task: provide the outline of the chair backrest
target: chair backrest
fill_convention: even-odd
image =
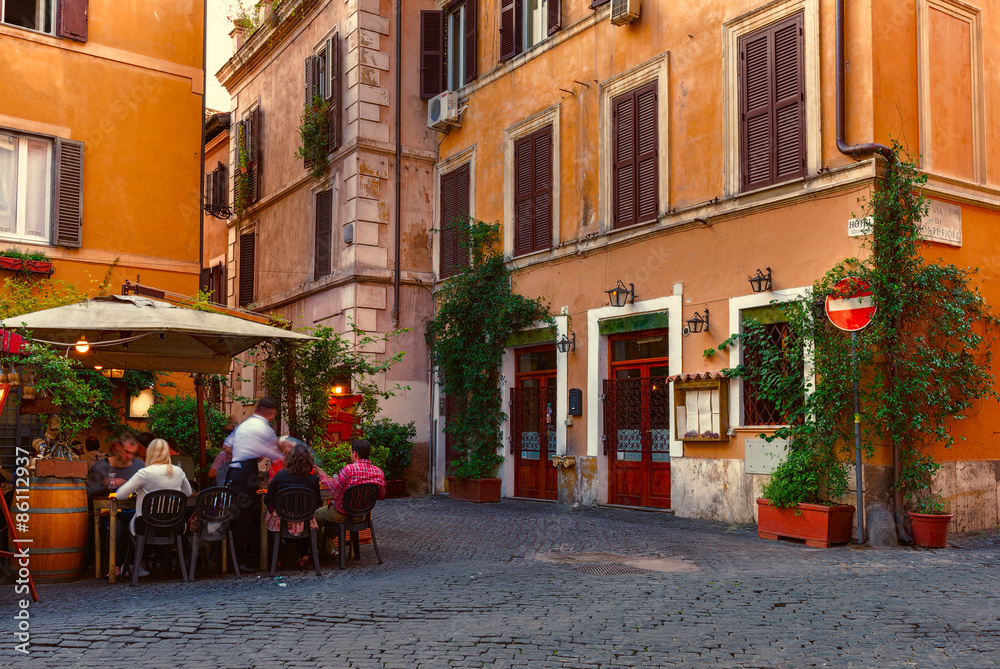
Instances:
[[[142,507],[142,517],[148,526],[163,528],[170,528],[184,522],[187,504],[187,498],[182,492],[174,490],[157,490],[144,495]]]
[[[379,486],[374,483],[356,484],[346,489],[343,498],[343,507],[345,515],[350,516],[362,516],[370,512],[378,500]]]
[[[232,519],[236,512],[234,505],[235,490],[223,486],[206,488],[199,493],[196,499],[195,508],[196,515],[203,523],[221,523]]]
[[[313,489],[299,486],[287,488],[277,493],[273,505],[274,510],[280,519],[289,522],[302,522],[312,518],[319,505],[319,495]]]

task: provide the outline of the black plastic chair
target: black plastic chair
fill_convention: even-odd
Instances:
[[[182,536],[185,526],[187,498],[182,492],[173,490],[158,490],[146,494],[143,500],[141,516],[135,520],[137,526],[141,521],[146,524],[143,534],[131,537],[135,543],[135,554],[132,569],[131,586],[137,585],[144,551],[147,545],[164,546],[170,547],[176,544],[183,580],[188,583],[188,576],[183,551]]]
[[[360,560],[358,531],[369,528],[373,547],[379,564],[383,563],[379,551],[371,518],[371,511],[378,500],[379,488],[378,484],[370,483],[353,485],[345,490],[342,501],[345,519],[343,523],[327,522],[326,527],[334,526],[338,533],[339,567],[342,571],[346,567],[345,556],[346,533],[351,532],[351,545],[352,559]]]
[[[200,542],[223,542],[222,551],[224,560],[227,545],[236,577],[241,577],[230,522],[236,516],[235,501],[235,491],[227,487],[211,487],[203,490],[198,494],[195,504],[195,514],[201,523],[197,535],[193,537],[189,573],[190,581],[194,582]],[[216,526],[214,532],[210,531],[210,524]]]
[[[312,528],[310,520],[312,519],[320,501],[318,493],[312,489],[304,487],[292,487],[280,491],[276,495],[272,506],[275,513],[280,519],[280,531],[268,531],[273,538],[270,575],[274,576],[276,571],[281,538],[299,539],[304,537],[305,528],[309,531],[312,555],[317,576],[321,575],[318,550],[316,529]],[[303,535],[294,535],[289,532],[288,524],[292,522],[304,522]]]

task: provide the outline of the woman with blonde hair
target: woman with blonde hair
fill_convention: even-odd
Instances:
[[[181,468],[172,464],[169,446],[164,439],[154,439],[147,448],[145,466],[136,473],[123,485],[118,488],[117,493],[118,498],[124,498],[137,491],[136,514],[131,523],[132,534],[136,535],[145,531],[145,523],[140,521],[143,501],[146,494],[153,491],[166,489],[179,491],[190,497],[192,488]]]

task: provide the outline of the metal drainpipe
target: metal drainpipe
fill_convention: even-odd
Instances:
[[[201,120],[201,134],[199,203],[198,207],[199,219],[199,291],[201,287],[201,271],[204,267],[204,229],[205,213],[203,208],[205,181],[205,141],[206,121],[205,114],[207,107],[207,29],[208,1],[204,0],[203,7],[203,80]]]
[[[836,132],[837,149],[842,153],[856,159],[861,155],[878,153],[890,162],[894,160],[892,150],[887,146],[875,142],[850,146],[845,141],[846,130],[845,107],[845,51],[844,47],[845,31],[844,20],[845,0],[837,0],[836,5]],[[900,514],[903,509],[902,494],[898,486],[901,466],[901,457],[898,446],[893,444],[893,476],[894,490],[893,499],[895,514]]]
[[[395,87],[395,183],[394,250],[393,309],[391,314],[394,328],[398,328],[400,321],[400,282],[401,274],[400,261],[401,215],[400,208],[401,204],[402,154],[401,123],[401,66],[402,0],[396,0],[396,23],[395,64],[396,68]]]

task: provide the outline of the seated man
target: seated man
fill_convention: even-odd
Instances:
[[[86,484],[88,499],[103,497],[123,486],[133,475],[144,467],[144,462],[136,456],[140,445],[131,433],[123,433],[112,440],[110,444],[110,453],[107,459],[97,461],[91,466]],[[119,537],[126,537],[127,528],[135,512],[134,510],[123,510],[116,515],[116,531]],[[128,540],[118,540],[116,544],[116,555],[117,573],[120,574],[128,544]],[[110,523],[102,523],[102,527],[107,527]]]
[[[345,519],[343,504],[344,493],[350,486],[366,483],[376,483],[379,487],[378,499],[384,499],[386,487],[384,474],[381,469],[370,462],[371,445],[367,440],[359,439],[352,442],[351,453],[351,462],[342,469],[336,477],[328,479],[324,482],[333,494],[331,501],[325,506],[320,508],[315,512],[314,517],[321,525],[326,522],[343,523]],[[332,543],[328,537],[327,544]]]

